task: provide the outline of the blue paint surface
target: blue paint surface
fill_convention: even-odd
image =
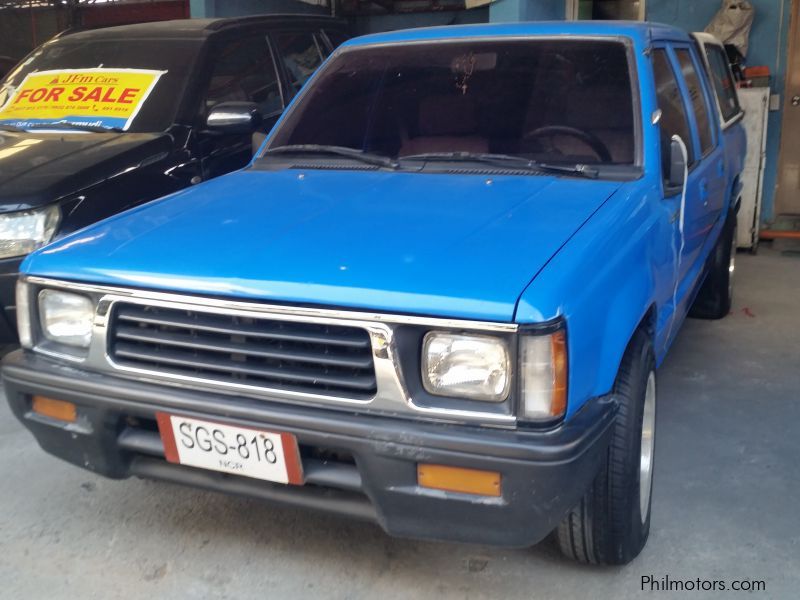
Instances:
[[[119,118],[104,116],[102,117],[94,116],[69,115],[64,117],[43,119],[42,118],[18,119],[0,119],[0,125],[7,125],[21,129],[42,128],[46,125],[65,125],[69,124],[81,126],[96,127],[103,127],[109,129],[123,129],[128,122],[130,118]]]
[[[55,243],[27,259],[23,271],[45,276],[109,284],[254,299],[328,305],[511,322],[520,292],[575,230],[619,187],[619,183],[534,176],[487,177],[405,173],[316,171],[262,171],[248,170],[220,178],[91,227]]]
[[[691,39],[686,31],[666,25],[630,21],[624,22],[596,21],[545,21],[543,22],[518,22],[464,25],[403,30],[367,35],[350,40],[342,45],[360,45],[461,38],[504,36],[546,36],[561,35],[625,37],[635,42],[642,53],[651,37],[690,43]]]

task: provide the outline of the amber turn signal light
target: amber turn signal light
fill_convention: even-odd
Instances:
[[[77,416],[76,405],[70,402],[62,401],[40,396],[33,396],[32,403],[33,412],[54,419],[67,422],[76,422]]]
[[[553,394],[550,413],[554,418],[562,415],[566,412],[567,398],[567,358],[566,335],[564,330],[560,330],[551,335],[551,345],[553,380]]]
[[[422,487],[454,492],[496,497],[501,496],[501,474],[496,472],[454,467],[432,464],[417,464],[418,485]]]

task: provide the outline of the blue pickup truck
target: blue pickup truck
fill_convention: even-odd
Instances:
[[[718,319],[730,311],[736,200],[744,148],[738,135],[724,136],[712,83],[698,46],[686,32],[647,23],[553,23],[446,27],[393,32],[351,40],[334,53],[298,95],[248,167],[103,221],[35,252],[25,260],[17,290],[21,350],[4,358],[2,373],[9,406],[45,450],[81,467],[112,478],[155,478],[373,520],[392,535],[513,546],[536,544],[554,530],[562,552],[583,563],[624,564],[638,555],[649,536],[657,394],[656,373],[688,313]],[[246,127],[249,114],[232,110],[229,119]]]

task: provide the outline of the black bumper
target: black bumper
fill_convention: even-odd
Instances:
[[[18,342],[16,319],[16,311],[15,288],[21,262],[22,258],[13,258],[0,260],[0,344],[9,344]]]
[[[578,501],[597,472],[608,443],[617,405],[608,398],[593,399],[566,424],[548,431],[504,430],[428,423],[254,400],[139,382],[79,370],[19,350],[4,358],[2,372],[6,395],[13,412],[34,435],[44,450],[76,465],[113,478],[140,476],[166,480],[376,521],[391,535],[523,547],[542,540]],[[298,440],[305,479],[304,486],[287,486],[166,463],[163,446],[155,425],[156,410],[294,434]],[[431,490],[417,486],[416,468],[418,461],[501,472],[502,497],[493,498]],[[36,415],[30,409],[32,393],[77,403],[78,421],[69,425]]]

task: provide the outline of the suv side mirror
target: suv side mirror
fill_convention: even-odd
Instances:
[[[685,177],[688,159],[685,145],[679,136],[675,135],[671,140],[670,149],[669,171],[667,175],[668,185],[673,188],[682,188],[685,184]]]
[[[262,123],[263,117],[257,104],[249,102],[223,102],[213,106],[208,115],[206,122],[207,128],[211,131],[223,134],[250,134],[257,130]]]

